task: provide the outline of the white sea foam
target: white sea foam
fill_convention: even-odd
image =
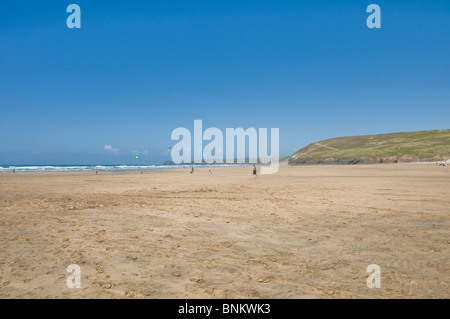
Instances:
[[[13,172],[15,169],[15,172],[59,172],[82,171],[140,171],[144,170],[167,169],[179,168],[202,167],[218,167],[242,165],[236,164],[190,164],[168,165],[156,165],[151,165],[81,165],[77,166],[61,165],[47,165],[11,166],[8,165],[4,166],[0,166],[0,172]]]

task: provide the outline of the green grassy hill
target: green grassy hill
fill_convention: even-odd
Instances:
[[[333,138],[311,144],[293,154],[289,160],[289,165],[316,164],[366,164],[382,162],[387,163],[448,160],[450,159],[450,129],[446,130],[439,130],[372,135]]]

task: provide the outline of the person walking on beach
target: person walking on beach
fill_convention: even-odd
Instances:
[[[15,168],[13,168],[13,173],[15,173]]]
[[[255,165],[253,165],[253,175],[257,175],[257,169]]]

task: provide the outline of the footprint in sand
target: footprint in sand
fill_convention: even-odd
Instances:
[[[102,282],[101,281],[100,286],[105,289],[110,289],[112,288],[112,284],[108,282]]]

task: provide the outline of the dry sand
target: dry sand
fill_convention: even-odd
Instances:
[[[450,169],[428,165],[387,165],[282,167],[277,175],[251,176],[251,167],[219,168],[209,175],[207,168],[190,175],[187,169],[140,173],[32,173],[0,174],[0,298],[450,298],[449,260]],[[66,266],[77,263],[81,268],[81,289],[69,289],[66,285]],[[368,264],[378,264],[381,269],[381,288],[369,289],[366,284]]]

